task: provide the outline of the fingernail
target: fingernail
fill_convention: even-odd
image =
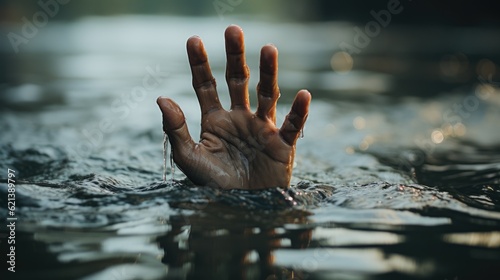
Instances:
[[[172,106],[170,101],[165,97],[160,97],[157,99],[157,103],[162,111],[165,110],[173,110],[173,106]]]
[[[160,96],[159,96],[156,101],[159,106],[161,101],[161,100],[165,98],[166,97]]]

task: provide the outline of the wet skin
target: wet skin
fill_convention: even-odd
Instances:
[[[272,45],[268,44],[261,49],[260,66],[260,81],[257,87],[258,107],[255,113],[250,111],[248,87],[249,71],[245,61],[243,30],[238,26],[232,25],[225,30],[225,40],[227,60],[226,75],[231,101],[231,107],[228,111],[223,109],[219,101],[215,82],[210,69],[208,58],[201,39],[195,35],[187,40],[187,49],[192,75],[192,81],[201,109],[201,140],[195,143],[189,133],[182,110],[173,100],[165,97],[158,97],[157,102],[163,115],[163,130],[167,133],[173,152],[174,162],[192,182],[196,184],[227,189],[261,189],[275,187],[288,187],[291,179],[296,142],[307,118],[311,95],[307,90],[301,90],[297,93],[290,111],[280,129],[276,125],[276,104],[280,94],[277,82],[278,70],[278,50]]]

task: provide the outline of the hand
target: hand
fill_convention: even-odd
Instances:
[[[193,183],[227,189],[259,189],[275,187],[289,187],[295,154],[295,144],[307,118],[311,95],[307,90],[302,90],[297,93],[291,109],[280,129],[276,128],[276,104],[280,94],[277,82],[278,62],[277,63],[278,50],[272,45],[267,45],[262,48],[260,62],[260,81],[257,87],[258,107],[254,114],[250,110],[248,91],[249,70],[245,61],[243,32],[239,26],[231,25],[225,31],[227,61],[226,75],[231,101],[231,108],[228,112],[221,107],[216,89],[216,83],[211,72],[206,52],[200,37],[194,36],[187,40],[187,51],[191,68],[193,85],[201,108],[201,140],[195,144],[189,133],[183,112],[177,104],[169,98],[160,97],[156,100],[163,114],[163,130],[167,133],[173,152],[174,162]]]

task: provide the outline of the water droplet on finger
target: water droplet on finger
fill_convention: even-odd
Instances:
[[[166,182],[167,167],[166,166],[167,157],[168,145],[168,136],[164,131],[163,144],[163,182]]]
[[[175,166],[173,156],[173,147],[171,144],[170,159],[170,165],[172,177],[171,178],[172,182],[174,180]]]

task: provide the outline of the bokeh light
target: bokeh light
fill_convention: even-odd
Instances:
[[[431,139],[433,143],[438,144],[442,143],[444,140],[444,135],[442,131],[440,130],[434,130],[431,135]]]
[[[353,123],[354,128],[358,129],[356,130],[361,130],[365,128],[366,124],[366,122],[364,118],[360,116],[354,118]]]
[[[352,56],[348,53],[343,51],[338,51],[340,52],[337,52],[332,56],[330,61],[331,67],[334,71],[341,73],[347,73],[352,70],[353,66],[353,60]]]

